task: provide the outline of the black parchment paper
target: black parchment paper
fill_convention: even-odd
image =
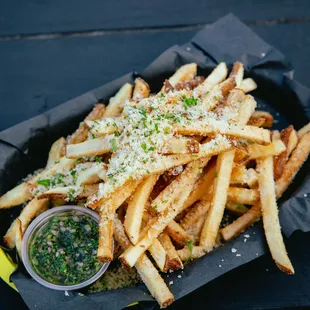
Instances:
[[[282,54],[261,39],[233,15],[229,14],[196,34],[194,38],[183,46],[173,46],[161,55],[140,74],[151,86],[152,90],[160,89],[164,79],[185,63],[196,62],[199,67],[199,74],[208,74],[219,62],[224,61],[229,65],[238,60],[244,63],[247,76],[253,77],[260,87],[253,93],[259,104],[259,108],[269,110],[276,118],[276,126],[281,129],[291,123],[298,129],[310,120],[310,90],[293,79],[293,69]],[[0,133],[0,193],[4,193],[23,177],[34,169],[44,166],[50,144],[60,136],[71,133],[95,103],[99,100],[107,102],[109,97],[114,94],[124,82],[133,82],[137,73],[129,73],[123,77],[69,101],[45,113],[6,130]],[[266,245],[261,223],[259,223],[240,236],[206,256],[190,264],[182,271],[163,276],[167,282],[173,281],[171,289],[176,299],[178,299],[221,275],[262,255],[268,251]],[[69,292],[69,297],[63,292],[47,289],[31,279],[20,267],[11,277],[30,309],[60,310],[65,309],[120,309],[135,301],[148,301],[152,298],[143,284],[136,287],[93,294],[81,294],[81,292]],[[280,218],[284,234],[288,237],[296,230],[310,231],[310,188],[309,163],[306,163],[287,193],[281,201]],[[4,231],[9,227],[10,211],[3,215],[1,221]]]

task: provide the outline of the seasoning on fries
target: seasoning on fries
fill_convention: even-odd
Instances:
[[[14,221],[4,237],[5,242],[10,249],[16,246],[19,253],[24,232],[32,219],[49,207],[53,207],[63,201],[83,205],[96,211],[100,217],[97,257],[102,263],[118,259],[127,267],[135,267],[141,278],[161,307],[166,307],[173,302],[174,297],[158,271],[165,272],[186,268],[182,263],[206,255],[221,243],[227,242],[238,235],[262,217],[268,246],[277,266],[286,273],[293,274],[294,269],[288,257],[281,233],[276,200],[284,193],[307,158],[310,151],[310,139],[309,124],[297,131],[291,126],[279,132],[270,130],[274,121],[273,116],[267,111],[255,111],[256,105],[255,99],[247,93],[258,87],[252,78],[244,78],[244,69],[242,63],[236,62],[229,76],[226,64],[221,62],[207,77],[198,77],[196,63],[184,65],[165,81],[160,92],[153,95],[147,82],[140,78],[136,79],[134,87],[127,83],[110,100],[108,105],[97,104],[75,132],[67,138],[60,137],[51,147],[46,168],[0,197],[0,209],[10,208],[27,202],[19,217]],[[222,227],[224,212],[233,213],[235,220]],[[121,249],[121,255],[116,258],[114,245]]]

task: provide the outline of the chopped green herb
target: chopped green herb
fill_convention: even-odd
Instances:
[[[184,96],[183,99],[182,97],[184,104],[185,102],[185,106],[184,106],[186,110],[188,107],[195,106],[197,103],[197,99],[193,97],[189,97],[189,98]]]
[[[70,201],[74,201],[75,197],[74,198],[75,192],[76,191],[72,188],[70,188],[68,192],[68,196],[70,200]]]
[[[111,152],[116,152],[117,150],[116,139],[112,139],[111,142]]]
[[[219,177],[218,176],[218,172],[215,172],[214,175],[215,178]]]
[[[164,200],[161,202],[166,203],[168,202],[168,200]]]
[[[51,185],[51,180],[49,179],[39,179],[38,181],[37,179],[37,184],[43,186],[47,188]]]
[[[157,205],[153,205],[155,206],[152,206],[152,210],[156,210],[157,209]]]
[[[76,162],[77,162],[77,164],[81,163],[82,159],[83,158],[78,158]]]
[[[155,123],[155,129],[158,134],[159,132],[159,128],[157,123]]]
[[[192,256],[193,245],[193,241],[191,240],[187,241],[185,241],[185,244],[189,249]]]
[[[114,135],[118,137],[119,135],[120,137],[120,133],[118,131],[114,131]]]
[[[102,162],[102,158],[99,156],[95,156],[94,160],[96,160],[94,161],[99,163]]]
[[[164,133],[167,134],[169,134],[169,128],[167,127],[164,128]]]
[[[148,151],[154,151],[155,149],[153,146],[149,148]]]
[[[165,94],[164,93],[160,93],[160,97],[163,98],[165,97]]]
[[[147,146],[144,142],[142,145],[141,143],[141,147],[145,152],[147,150]]]
[[[113,122],[112,126],[113,124],[113,127],[117,127],[116,128],[118,127],[116,123],[117,122]]]
[[[139,112],[145,119],[147,117],[145,108],[141,108],[139,111]]]

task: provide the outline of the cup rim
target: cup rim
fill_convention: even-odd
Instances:
[[[100,219],[99,215],[95,212],[87,208],[74,205],[65,205],[61,206],[55,207],[44,212],[37,217],[33,221],[27,228],[25,232],[22,240],[21,253],[23,263],[28,273],[40,284],[51,289],[67,291],[79,289],[89,285],[97,280],[107,269],[110,263],[111,262],[103,263],[101,267],[96,274],[95,274],[89,279],[80,283],[72,285],[58,285],[47,281],[37,274],[33,268],[29,259],[28,250],[29,241],[30,241],[33,234],[43,221],[54,216],[58,213],[77,211],[89,216],[99,225]]]

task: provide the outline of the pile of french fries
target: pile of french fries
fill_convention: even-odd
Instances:
[[[309,155],[310,147],[310,123],[298,131],[291,126],[281,131],[272,130],[273,116],[266,111],[255,111],[256,103],[253,97],[247,94],[258,86],[251,78],[243,79],[244,71],[243,64],[236,62],[229,75],[226,63],[220,63],[207,78],[196,76],[198,67],[194,63],[183,66],[165,81],[160,93],[152,94],[146,81],[137,77],[134,87],[126,83],[110,101],[108,105],[97,104],[75,132],[70,137],[58,139],[51,147],[46,168],[0,197],[0,209],[25,204],[18,218],[14,221],[4,237],[5,242],[10,249],[16,247],[19,252],[23,233],[33,218],[48,208],[73,202],[95,210],[100,214],[98,257],[102,262],[112,261],[121,248],[118,258],[125,267],[135,267],[149,290],[162,308],[172,303],[174,298],[159,272],[175,271],[184,267],[184,263],[207,254],[219,245],[239,235],[262,216],[266,238],[272,257],[280,269],[289,274],[294,274],[294,269],[287,254],[281,233],[276,200],[283,194]],[[223,227],[222,222],[225,209],[234,214],[237,219]]]

